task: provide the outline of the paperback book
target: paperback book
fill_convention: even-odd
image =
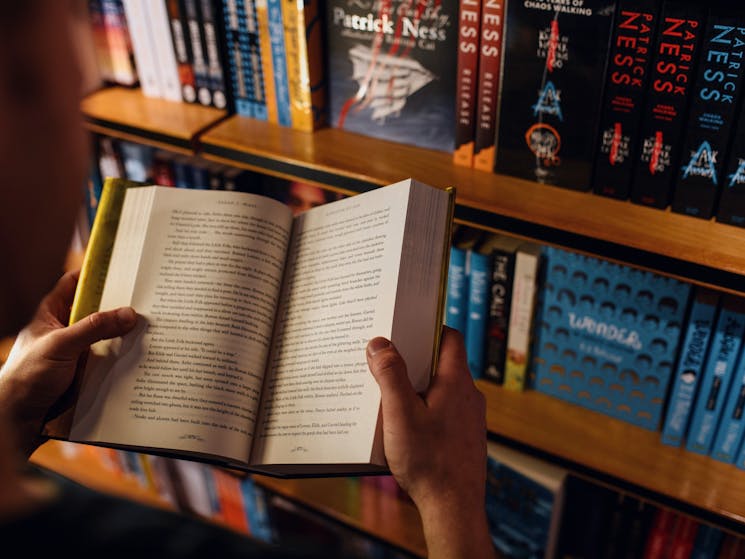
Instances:
[[[454,198],[452,190],[435,189],[410,179],[383,188],[320,206],[294,216],[288,206],[268,197],[239,192],[175,189],[111,180],[107,181],[86,254],[70,318],[73,323],[94,311],[131,305],[139,312],[138,324],[127,336],[94,344],[81,365],[68,406],[45,426],[45,435],[73,441],[203,461],[277,476],[386,472],[379,413],[380,393],[365,360],[366,341],[379,334],[392,340],[405,360],[415,391],[424,391],[434,370],[442,323],[442,307]]]

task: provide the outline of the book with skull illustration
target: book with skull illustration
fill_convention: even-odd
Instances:
[[[447,3],[431,0],[415,3],[398,0],[387,2],[376,0],[330,0],[327,5],[327,31],[330,123],[334,127],[387,140],[443,151],[452,152],[454,147],[455,117],[454,103],[458,31],[457,2]]]

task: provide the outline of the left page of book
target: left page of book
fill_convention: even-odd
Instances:
[[[245,193],[183,190],[163,187],[141,187],[127,190],[100,306],[104,310],[131,304],[141,316],[135,330],[122,338],[93,344],[88,358],[69,438],[78,441],[152,448],[170,452],[183,451],[244,463],[248,457],[285,258],[292,220],[290,209],[277,201]]]

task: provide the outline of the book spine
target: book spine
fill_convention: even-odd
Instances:
[[[226,86],[225,74],[224,70],[225,66],[221,39],[224,35],[224,30],[220,34],[222,19],[222,2],[210,0],[201,0],[200,10],[201,16],[201,29],[207,60],[207,73],[212,105],[218,109],[226,109],[228,105],[228,98],[230,94]],[[252,19],[255,23],[255,14]]]
[[[716,316],[719,298],[718,293],[701,288],[696,294],[688,319],[688,324],[679,359],[672,392],[670,397],[662,434],[662,443],[673,446],[681,446],[685,437],[691,413],[707,353]]]
[[[724,402],[739,352],[745,324],[745,302],[731,296],[723,300],[717,325],[705,370],[686,446],[688,450],[701,454],[709,454],[717,428]]]
[[[584,0],[574,4],[570,10],[540,2],[508,2],[505,28],[504,69],[501,79],[501,95],[495,171],[576,190],[590,190],[595,149],[594,136],[597,130],[610,37],[614,3],[601,0]]]
[[[269,35],[271,47],[272,66],[274,75],[275,94],[277,99],[278,121],[280,125],[288,127],[292,126],[292,115],[290,111],[290,99],[287,69],[283,19],[283,9],[281,0],[267,0],[267,8],[269,24]]]
[[[468,287],[468,281],[466,263],[466,251],[461,248],[453,246],[450,253],[448,279],[446,303],[446,317],[445,321],[446,325],[464,334],[466,330],[466,310]]]
[[[504,14],[504,0],[484,0],[482,18],[479,57],[477,107],[475,127],[475,131],[473,165],[475,169],[493,173],[496,153],[496,141],[497,119],[501,78],[503,42]]]
[[[136,85],[138,79],[134,65],[134,56],[123,6],[121,0],[101,0],[103,23],[111,57],[112,80],[121,85],[130,86]]]
[[[693,549],[691,553],[690,559],[716,559],[724,533],[719,529],[710,525],[702,524],[697,533]]]
[[[695,519],[682,516],[678,518],[672,537],[671,546],[669,552],[668,559],[689,559],[694,545],[699,524]]]
[[[241,115],[262,120],[268,120],[267,105],[264,86],[266,82],[262,70],[257,16],[253,0],[227,0],[225,7],[226,38],[230,39],[226,43],[226,49],[229,54],[231,74],[234,83],[233,94],[236,112]]]
[[[489,279],[491,275],[491,265],[489,255],[479,253],[478,251],[472,250],[469,255],[468,288],[466,322],[464,339],[468,364],[473,378],[482,378],[484,369],[484,356],[486,325],[486,318],[488,311],[489,289]]]
[[[468,167],[472,167],[474,150],[476,99],[478,73],[481,0],[460,0],[457,64],[455,147],[453,154],[453,160],[455,164]]]
[[[123,179],[106,179],[104,185],[82,265],[69,318],[69,324],[73,324],[81,319],[98,310],[101,298],[121,212],[127,188],[134,184]]]
[[[103,81],[110,82],[114,82],[111,55],[109,48],[103,14],[103,8],[101,0],[89,0],[88,4],[88,8],[97,64]]]
[[[198,0],[181,0],[192,54],[192,62],[195,79],[196,95],[196,99],[201,105],[208,106],[212,105],[212,97],[210,89],[208,70],[202,33],[201,24],[201,16],[198,9]]]
[[[679,140],[686,122],[687,109],[699,46],[705,8],[699,4],[677,2],[666,0],[663,5],[655,47],[651,75],[643,115],[640,143],[634,155],[635,166],[631,198],[633,202],[658,208],[664,208],[668,206],[680,148]]]
[[[256,15],[260,57],[258,64],[263,80],[265,102],[267,113],[267,120],[272,123],[278,123],[278,109],[273,65],[272,48],[269,27],[268,0],[255,0],[255,9]]]
[[[143,95],[150,98],[160,98],[164,96],[158,71],[156,65],[155,55],[154,38],[149,28],[148,20],[146,16],[147,4],[146,0],[123,0],[123,7],[128,29],[130,34],[140,86]]]
[[[602,112],[597,140],[593,174],[593,191],[598,194],[619,199],[628,199],[633,167],[632,154],[636,152],[643,103],[648,81],[653,43],[659,15],[659,1],[651,2],[644,0],[623,0],[618,4],[609,56]]]
[[[745,360],[741,354],[736,370],[731,387],[725,394],[726,400],[722,413],[722,419],[718,428],[710,456],[717,460],[728,463],[734,463],[745,432],[745,421],[743,417],[743,410],[745,406]]]
[[[177,62],[174,49],[167,8],[163,1],[146,1],[146,15],[149,25],[150,34],[153,39],[156,63],[161,80],[162,97],[171,101],[182,101],[181,87]]]
[[[190,41],[187,38],[187,26],[185,22],[185,16],[179,0],[166,0],[174,52],[177,64],[182,100],[188,103],[194,103],[197,101],[195,79],[193,68],[193,58]]]
[[[505,368],[504,387],[514,391],[522,391],[525,387],[535,304],[540,261],[540,254],[528,252],[518,247],[515,261],[510,318],[507,341],[507,355]]]
[[[681,156],[681,164],[677,171],[673,192],[672,211],[706,219],[711,217],[719,192],[722,176],[722,168],[742,88],[745,48],[745,19],[711,12],[708,19],[701,51],[697,78],[692,93],[692,99]]]
[[[745,228],[745,103],[741,103],[732,140],[726,158],[722,180],[722,186],[716,216],[717,221],[734,225]]]
[[[502,384],[504,380],[507,346],[507,340],[512,292],[512,284],[514,269],[515,253],[496,249],[492,255],[491,275],[488,316],[486,332],[485,362],[484,377],[497,384]]]
[[[648,537],[644,551],[643,559],[666,559],[666,554],[669,548],[671,537],[676,521],[677,515],[671,511],[666,509],[658,509],[651,528]]]

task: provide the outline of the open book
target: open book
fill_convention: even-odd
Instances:
[[[408,180],[314,208],[295,217],[286,205],[268,197],[239,192],[189,190],[135,184],[110,178],[105,185],[87,249],[70,321],[75,321],[94,311],[132,305],[141,316],[134,330],[125,337],[93,344],[70,394],[71,406],[44,426],[46,435],[56,438],[193,459],[279,476],[347,474],[386,471],[379,414],[380,392],[366,364],[365,347],[371,337],[388,336],[401,352],[416,390],[425,391],[435,366],[441,328],[454,193]]]

